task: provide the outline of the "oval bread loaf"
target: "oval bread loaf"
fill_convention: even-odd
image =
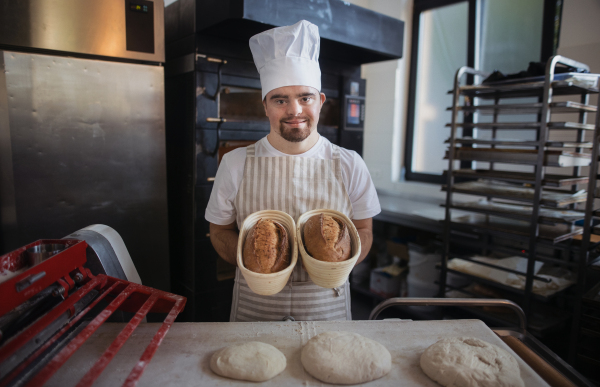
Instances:
[[[249,231],[244,244],[242,257],[244,265],[247,269],[257,273],[267,274],[277,272],[286,268],[290,263],[290,249],[287,231],[279,222],[267,219],[259,219],[253,228]]]
[[[304,226],[303,232],[305,248],[312,257],[318,260],[329,262],[340,262],[348,259],[351,255],[351,242],[348,229],[345,223],[337,218],[322,213],[313,216],[307,220]]]

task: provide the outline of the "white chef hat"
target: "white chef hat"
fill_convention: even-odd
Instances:
[[[268,92],[280,87],[297,85],[309,86],[321,91],[321,74],[318,60],[320,48],[320,38],[317,26],[305,20],[301,20],[294,25],[274,28],[251,37],[249,43],[255,63],[260,75],[262,90],[262,98],[264,99]]]

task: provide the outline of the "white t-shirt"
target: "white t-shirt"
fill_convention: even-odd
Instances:
[[[214,224],[225,225],[233,223],[236,219],[236,212],[234,201],[242,181],[246,156],[246,147],[233,150],[226,154],[223,158],[218,169],[208,205],[205,214],[206,220]],[[366,165],[363,160],[356,152],[340,147],[340,151],[342,170],[342,179],[351,202],[353,211],[353,219],[358,220],[370,218],[378,214],[381,210],[376,191]],[[293,157],[301,157],[323,159],[332,159],[333,144],[321,135],[316,144],[308,151]],[[290,156],[275,149],[269,142],[266,136],[256,143],[255,153],[256,157],[275,157]]]

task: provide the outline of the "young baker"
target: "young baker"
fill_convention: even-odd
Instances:
[[[375,188],[365,163],[357,153],[334,145],[317,133],[317,125],[321,108],[326,98],[321,91],[321,75],[318,61],[320,46],[318,27],[303,19],[295,25],[275,28],[253,36],[250,40],[250,47],[260,76],[264,109],[270,123],[270,133],[253,145],[235,150],[224,156],[219,167],[205,215],[210,224],[211,242],[221,257],[235,266],[239,229],[245,217],[259,210],[277,210],[286,212],[296,220],[303,212],[324,207],[342,212],[352,220],[361,236],[362,252],[357,263],[364,259],[372,245],[372,217],[381,211]],[[336,289],[325,289],[314,284],[304,269],[300,256],[288,283],[280,293],[269,296],[262,296],[251,292],[238,268],[236,273],[230,321],[278,321],[291,318],[298,320],[351,320],[349,282]]]

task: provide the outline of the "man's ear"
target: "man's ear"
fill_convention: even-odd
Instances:
[[[324,93],[320,93],[321,105],[323,105],[326,99],[326,97]]]
[[[262,102],[265,112],[265,114],[268,118],[267,112],[267,108],[266,95]]]

